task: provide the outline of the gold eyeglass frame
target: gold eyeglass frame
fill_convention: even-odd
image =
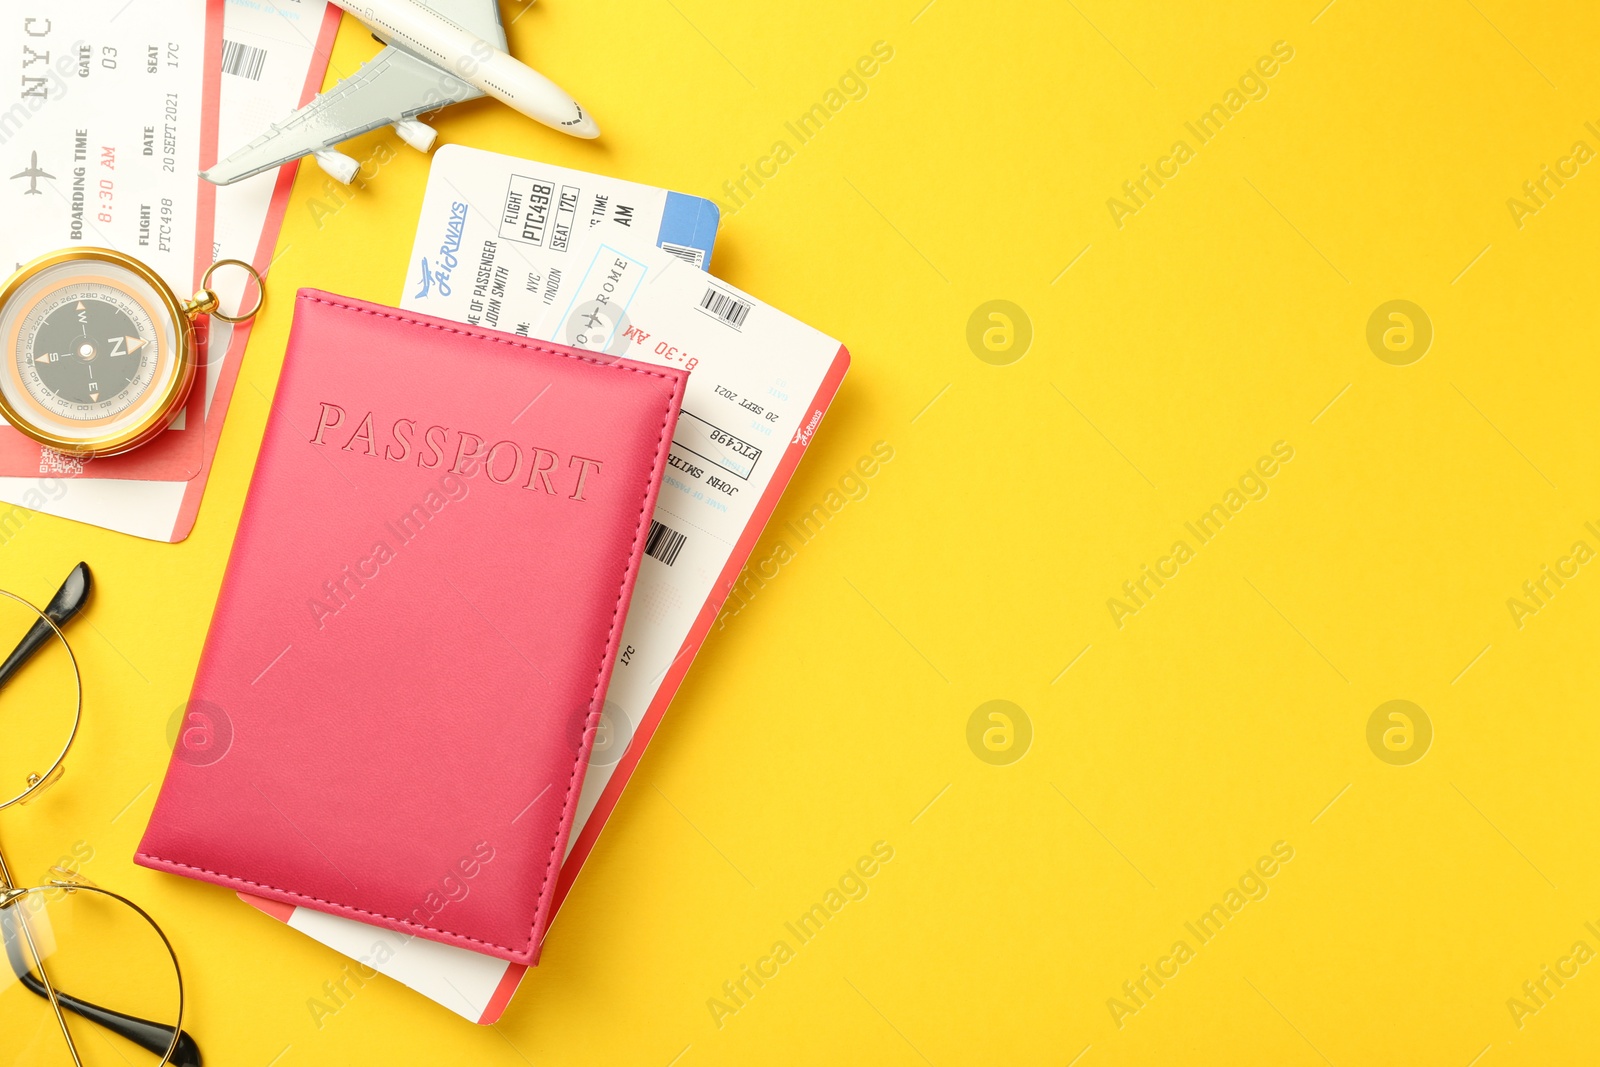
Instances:
[[[58,866],[51,870],[61,876],[42,886],[20,887],[16,885],[4,855],[0,850],[0,913],[24,904],[32,895],[91,892],[118,902],[136,914],[155,932],[170,959],[177,982],[178,1002],[177,1018],[172,1024],[173,1037],[157,1067],[168,1066],[182,1039],[185,996],[181,966],[169,938],[161,927],[147,911],[125,896],[88,883],[75,873]],[[15,796],[0,802],[0,811],[30,802],[63,776],[66,757],[77,736],[82,720],[82,677],[75,655],[61,627],[33,603],[8,590],[0,589],[0,594],[30,610],[47,624],[64,649],[73,673],[76,697],[72,727],[65,743],[46,772],[29,774],[26,788]],[[76,1067],[83,1066],[66,1019],[60,997],[50,979],[25,917],[17,924]]]

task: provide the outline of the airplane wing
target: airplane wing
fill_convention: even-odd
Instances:
[[[387,125],[458,102],[482,96],[482,92],[444,70],[402,48],[387,44],[372,60],[253,141],[223,159],[201,175],[219,186],[229,184]],[[427,5],[502,50],[507,43],[499,17],[497,0],[427,0]]]

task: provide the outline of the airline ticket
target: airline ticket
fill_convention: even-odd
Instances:
[[[191,291],[195,283],[197,219],[207,4],[195,0],[182,4],[119,0],[76,0],[69,4],[26,0],[11,6],[0,63],[0,194],[8,205],[6,227],[0,233],[0,260],[7,272],[31,258],[68,245],[87,244],[115,248],[149,263],[179,294]]]
[[[840,342],[613,226],[595,230],[558,288],[549,313],[533,332],[539,338],[691,371],[610,687],[593,758],[583,785],[563,888],[572,878],[628,775],[645,741],[663,712],[821,419],[848,365],[848,354]],[[621,768],[618,790],[609,788]]]
[[[544,314],[573,258],[574,247],[591,228],[608,223],[635,234],[697,268],[708,269],[720,212],[711,200],[622,180],[457,145],[445,145],[435,152],[425,193],[402,308],[525,336]]]

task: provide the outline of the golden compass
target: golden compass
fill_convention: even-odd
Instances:
[[[182,301],[152,269],[132,257],[105,248],[75,247],[45,255],[21,267],[0,290],[0,334],[4,366],[0,368],[0,414],[24,434],[59,451],[81,456],[110,456],[131,450],[159,435],[184,407],[201,361],[192,321],[206,313],[227,322],[244,322],[260,310],[261,278],[247,262],[221,259],[209,267],[193,300]],[[218,311],[218,297],[209,287],[213,274],[222,266],[242,267],[257,284],[256,306],[231,317]]]

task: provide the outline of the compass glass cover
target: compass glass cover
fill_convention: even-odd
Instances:
[[[22,283],[0,312],[0,335],[5,345],[5,367],[0,373],[0,389],[13,410],[38,430],[69,443],[91,443],[118,436],[167,415],[173,381],[183,370],[178,330],[158,289],[134,272],[114,262],[78,259],[46,266]]]

